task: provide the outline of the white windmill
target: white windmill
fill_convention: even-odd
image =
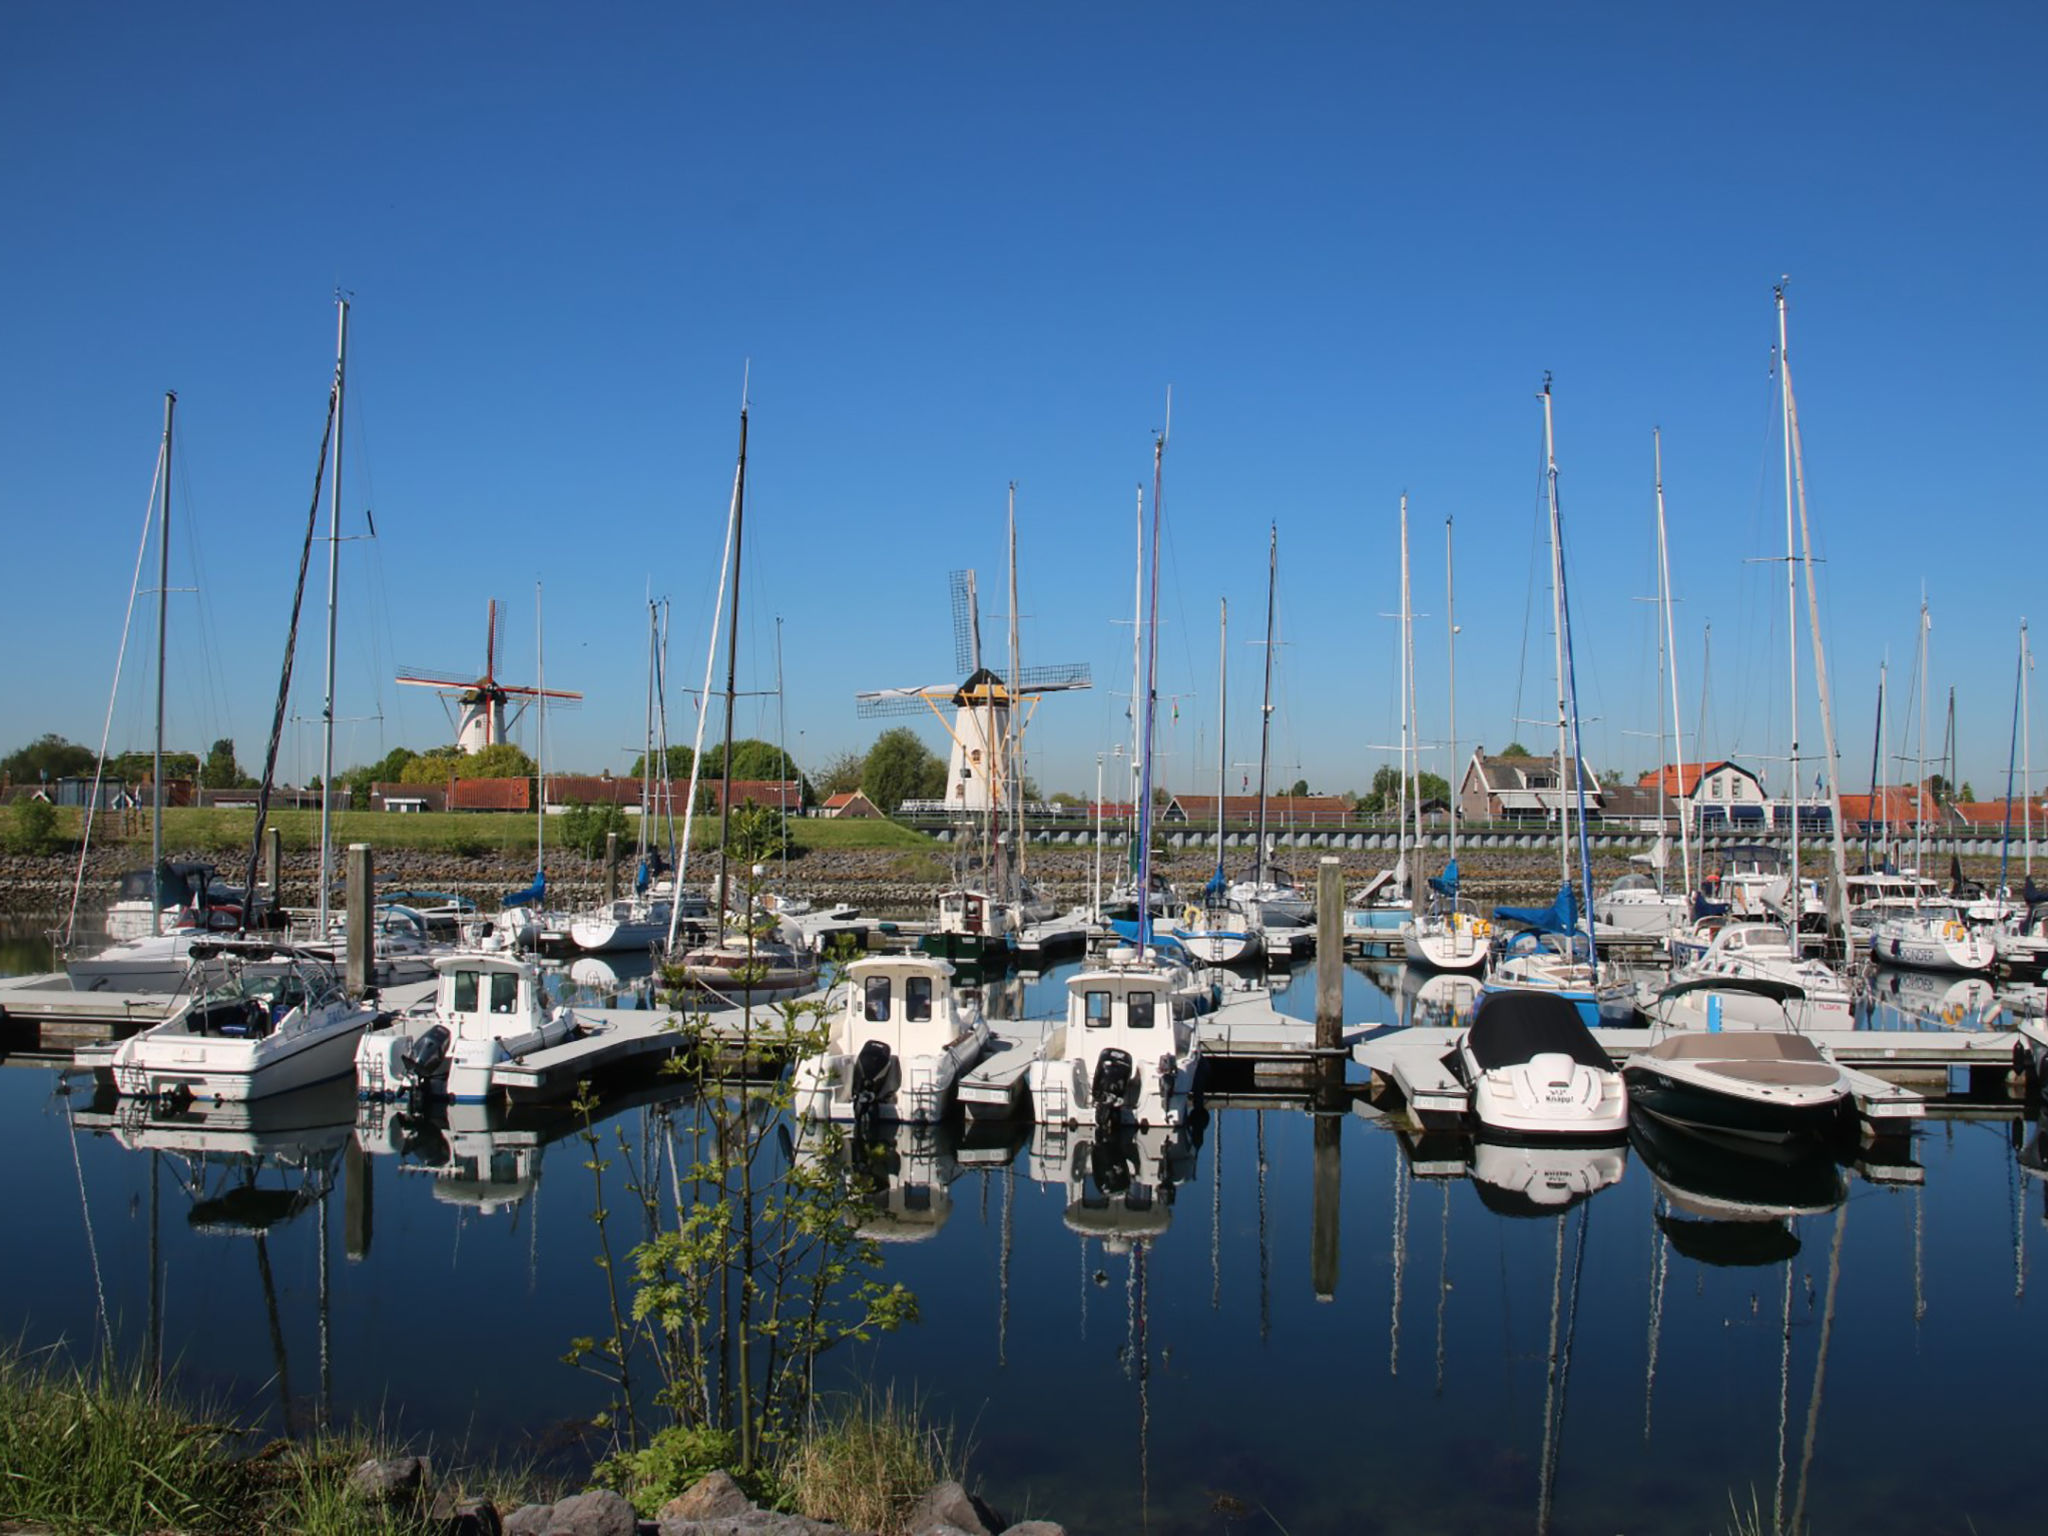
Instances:
[[[412,669],[396,678],[399,683],[433,688],[442,694],[456,729],[456,746],[466,754],[506,741],[508,729],[534,700],[579,701],[580,692],[499,683],[495,675],[495,658],[502,627],[498,602],[493,598],[489,605],[485,668],[480,678]]]

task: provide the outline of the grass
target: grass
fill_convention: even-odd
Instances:
[[[815,1418],[805,1439],[793,1448],[778,1470],[789,1500],[800,1514],[883,1536],[904,1536],[909,1515],[933,1485],[958,1477],[966,1454],[956,1446],[952,1429],[926,1425],[916,1403],[898,1403],[892,1388],[878,1397],[873,1390],[842,1400]]]

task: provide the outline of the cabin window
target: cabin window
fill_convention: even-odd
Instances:
[[[911,977],[906,980],[906,1019],[911,1022],[928,1022],[932,1015],[933,984],[929,977]]]
[[[891,1016],[891,983],[888,977],[870,977],[865,979],[864,990],[865,1001],[864,1014],[866,1021],[875,1023],[888,1022]]]
[[[457,1012],[474,1012],[478,1009],[480,980],[480,973],[473,971],[459,971],[454,975],[453,998],[453,1009]]]
[[[1089,1028],[1106,1028],[1110,1022],[1112,993],[1106,991],[1090,991],[1085,994],[1084,1024]]]
[[[499,972],[491,974],[490,1011],[494,1014],[510,1015],[515,1012],[519,977],[513,972]]]
[[[1134,991],[1127,996],[1128,1025],[1134,1029],[1148,1029],[1154,1026],[1156,994],[1150,991]]]

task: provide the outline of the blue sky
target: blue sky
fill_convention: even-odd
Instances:
[[[1098,754],[1127,739],[1133,501],[1171,385],[1160,687],[1180,700],[1160,771],[1177,788],[1213,785],[1217,598],[1232,604],[1230,759],[1254,759],[1267,524],[1281,532],[1275,773],[1333,791],[1363,787],[1397,735],[1395,509],[1411,495],[1422,734],[1445,735],[1443,519],[1456,518],[1461,743],[1552,740],[1536,390],[1552,372],[1586,749],[1597,768],[1646,769],[1658,758],[1650,431],[1662,426],[1686,733],[1782,778],[1787,714],[1783,546],[1771,287],[1790,274],[1792,346],[1845,788],[1867,783],[1878,663],[1893,663],[1893,752],[1915,753],[1914,651],[1922,590],[1932,608],[1930,755],[1955,687],[1962,775],[1985,797],[2003,786],[2018,626],[2039,583],[2043,208],[2048,13],[2033,5],[970,6],[908,3],[540,6],[17,6],[0,57],[0,265],[11,299],[0,322],[0,507],[15,572],[0,751],[48,730],[97,742],[168,388],[180,393],[169,675],[174,746],[233,735],[246,765],[262,753],[332,362],[335,288],[353,294],[345,504],[379,531],[342,555],[337,766],[451,734],[434,698],[390,683],[398,666],[479,667],[487,599],[508,606],[503,678],[531,681],[537,582],[543,584],[547,681],[587,697],[550,721],[552,769],[624,769],[641,741],[647,592],[673,602],[671,737],[690,737],[683,682],[702,675],[745,367],[753,397],[741,687],[771,689],[780,616],[791,748],[812,767],[874,739],[854,692],[948,677],[948,571],[976,567],[990,640],[1003,633],[1004,491],[1017,481],[1024,661],[1092,663],[1095,690],[1046,702],[1032,730],[1040,786],[1088,792]],[[318,564],[292,714],[319,713]],[[113,744],[147,743],[148,682],[130,665]],[[293,725],[285,775],[318,772],[317,730]],[[1820,748],[1810,655],[1801,654],[1803,756]],[[741,731],[773,737],[772,702],[742,700]]]

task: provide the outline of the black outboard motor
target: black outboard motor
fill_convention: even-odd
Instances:
[[[856,1125],[865,1125],[872,1119],[876,1102],[880,1096],[892,1059],[892,1051],[888,1044],[879,1040],[869,1040],[863,1044],[854,1061],[851,1083]]]
[[[1096,1188],[1106,1197],[1115,1198],[1127,1193],[1135,1180],[1138,1169],[1139,1157],[1134,1136],[1112,1131],[1092,1142],[1090,1150],[1090,1173]]]
[[[1099,1053],[1091,1087],[1098,1122],[1112,1124],[1120,1119],[1120,1112],[1132,1096],[1136,1085],[1132,1059],[1127,1051],[1114,1047],[1104,1049]]]
[[[417,1085],[423,1086],[427,1079],[440,1075],[446,1071],[448,1052],[452,1037],[447,1026],[436,1024],[421,1034],[401,1058]]]

